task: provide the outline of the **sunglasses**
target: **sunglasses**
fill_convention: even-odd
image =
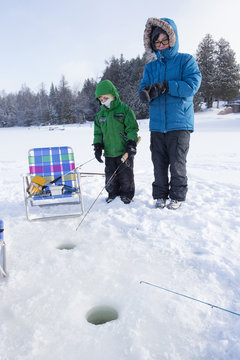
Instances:
[[[164,46],[169,44],[169,39],[165,38],[167,39],[164,39],[161,41],[158,40],[154,42],[154,45],[157,46],[159,45],[160,47],[161,44],[164,45]]]

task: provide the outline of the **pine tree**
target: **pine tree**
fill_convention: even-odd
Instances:
[[[52,82],[50,89],[48,100],[49,112],[49,124],[57,124],[59,116],[58,117],[57,108],[57,101],[58,91],[56,87],[55,87],[53,83]]]
[[[217,78],[215,90],[214,92],[216,99],[221,100],[228,101],[238,94],[239,88],[240,73],[239,72],[240,68],[236,61],[234,51],[230,47],[229,42],[222,38],[217,42],[216,59],[216,68],[217,66],[216,78]]]
[[[72,93],[64,76],[62,76],[58,89],[57,95],[57,99],[56,108],[58,115],[58,122],[62,124],[67,124],[75,122],[74,120],[75,120],[73,108],[74,108],[73,101]]]
[[[80,113],[82,117],[84,120],[93,121],[97,113],[99,112],[100,108],[95,97],[95,92],[97,84],[97,82],[93,79],[87,79],[84,83],[82,90],[79,94],[78,96],[78,100],[80,105]]]
[[[20,91],[18,92],[17,97],[17,121],[16,125],[25,126],[37,125],[37,116],[35,108],[36,110],[37,104],[36,97],[26,85],[23,85]]]
[[[44,84],[42,84],[40,90],[37,94],[36,97],[37,97],[38,105],[36,109],[38,124],[43,125],[49,124],[50,117],[48,100],[49,98],[46,92]]]
[[[8,94],[7,96],[4,92],[0,98],[0,127],[10,127],[15,125],[17,121],[17,110],[16,95],[12,94]]]
[[[207,34],[199,45],[197,51],[196,58],[199,68],[202,75],[202,82],[199,90],[199,94],[207,104],[208,109],[213,106],[213,100],[214,90],[216,86],[216,45],[211,35]]]
[[[128,73],[127,69],[128,65],[124,58],[122,54],[121,53],[120,59],[115,58],[114,56],[108,61],[106,61],[107,66],[103,73],[103,75],[101,79],[102,80],[108,79],[109,80],[114,84],[118,91],[120,98],[123,99],[124,88],[127,84],[129,82]]]
[[[104,72],[101,80],[107,79],[113,82],[118,91],[121,100],[133,109],[137,118],[145,118],[148,114],[148,109],[146,105],[141,103],[139,99],[138,93],[139,87],[143,72],[145,64],[145,59],[138,56],[137,59],[125,60],[122,54],[119,60],[113,57],[107,62],[107,66]]]

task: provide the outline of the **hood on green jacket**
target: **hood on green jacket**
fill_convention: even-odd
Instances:
[[[108,94],[110,94],[114,96],[117,101],[120,101],[119,95],[117,90],[113,83],[109,80],[102,80],[104,81],[99,82],[97,86],[95,92],[95,96],[97,100],[98,98],[99,97]]]

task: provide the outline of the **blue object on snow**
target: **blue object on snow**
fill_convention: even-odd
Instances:
[[[3,236],[4,224],[2,220],[0,220],[0,241],[3,240]]]

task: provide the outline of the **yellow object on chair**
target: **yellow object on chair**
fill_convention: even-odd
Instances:
[[[30,195],[41,194],[43,186],[47,183],[47,180],[44,178],[38,175],[35,175],[31,180],[31,182],[28,188],[27,187],[27,191]]]

